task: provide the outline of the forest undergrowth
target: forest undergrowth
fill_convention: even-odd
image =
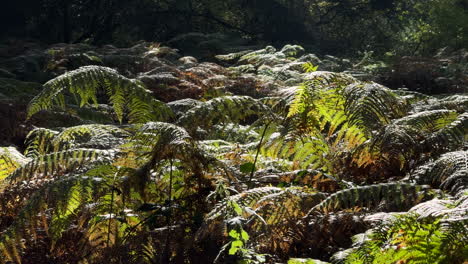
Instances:
[[[171,48],[146,44],[117,52],[111,46],[94,53],[82,50],[69,55],[70,49],[89,49],[84,46],[56,47],[46,51],[49,61],[46,67],[54,76],[33,92],[5,91],[0,99],[9,102],[20,97],[28,102],[23,114],[25,126],[10,127],[12,131],[27,129],[23,145],[0,147],[0,263],[364,263],[466,263],[468,259],[468,174],[467,130],[468,126],[468,95],[459,93],[431,95],[405,89],[391,89],[356,74],[356,64],[352,71],[323,71],[314,54],[305,54],[300,46],[288,45],[279,51],[273,48],[216,56],[222,66],[212,63],[198,63],[194,57],[177,57]],[[331,57],[327,61],[338,68],[351,62]],[[141,63],[131,62],[134,50],[145,52]]]

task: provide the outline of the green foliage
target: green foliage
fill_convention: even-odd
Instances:
[[[79,148],[77,149],[60,151],[38,157],[31,160],[25,164],[17,168],[12,174],[7,177],[8,180],[13,181],[30,180],[35,177],[43,178],[50,177],[56,177],[60,173],[70,172],[81,169],[84,166],[90,163],[108,163],[117,152],[114,150],[104,150]]]
[[[315,67],[312,63],[308,62],[302,65],[303,70],[307,73],[317,71],[318,67],[318,65],[315,65]]]
[[[468,44],[466,27],[464,27],[468,20],[468,13],[466,10],[466,3],[459,0],[433,0],[428,4],[424,2],[418,2],[414,5],[416,13],[419,13],[420,19],[415,19],[412,17],[405,18],[409,24],[404,33],[402,41],[405,45],[412,44],[415,49],[422,53],[426,53],[431,52],[439,48],[447,46],[456,49],[463,48]]]
[[[142,158],[149,161],[148,165],[152,168],[158,164],[162,160],[176,158],[186,161],[193,160],[193,165],[197,167],[196,163],[201,161],[203,154],[198,152],[193,140],[186,130],[174,124],[159,122],[148,122],[140,127],[133,138],[132,142],[128,144],[129,148],[134,150],[139,158]],[[200,160],[194,159],[194,156],[197,152],[199,157],[200,155]]]
[[[415,176],[418,182],[431,185],[432,186],[443,189],[454,195],[463,193],[468,188],[466,180],[468,171],[468,151],[457,151],[455,152],[449,152],[444,154],[437,160],[424,165],[417,169]]]
[[[235,257],[236,263],[245,264],[252,263],[250,264],[264,263],[265,259],[264,255],[256,253],[255,251],[248,247],[248,242],[250,237],[243,227],[245,220],[242,216],[243,215],[243,211],[247,209],[246,207],[242,208],[235,200],[228,197],[226,202],[227,210],[234,213],[232,217],[227,214],[224,216],[229,227],[228,235],[230,240],[227,244],[222,247],[218,255],[214,261],[214,263],[218,263],[223,254],[226,249],[228,249],[227,255]]]
[[[237,215],[238,211],[236,212],[237,207],[234,205],[238,205],[244,207],[252,207],[260,200],[264,197],[271,194],[278,193],[282,191],[280,188],[272,187],[260,187],[262,188],[257,188],[249,190],[241,194],[234,195],[228,198],[219,204],[207,215],[207,219],[213,219],[221,216],[228,217],[233,217]],[[228,206],[234,202],[236,203],[232,206]]]
[[[345,101],[345,110],[349,115],[352,123],[360,123],[370,129],[377,128],[390,123],[390,120],[404,116],[407,113],[404,105],[389,89],[375,83],[373,84],[357,84],[346,87],[344,91]]]
[[[253,163],[250,162],[246,163],[245,163],[240,166],[240,171],[243,173],[248,173],[253,172],[251,171],[255,169],[255,168]]]
[[[244,251],[244,246],[249,239],[249,235],[248,234],[245,230],[241,229],[240,230],[240,234],[236,229],[232,229],[229,233],[229,235],[232,239],[230,248],[228,254],[231,255],[236,255],[236,253]]]
[[[418,202],[424,198],[427,198],[424,193],[428,186],[421,186],[405,183],[385,183],[379,184],[345,189],[337,192],[331,195],[319,204],[313,207],[308,214],[309,215],[316,211],[321,211],[327,213],[333,211],[348,209],[355,207],[366,207],[370,209],[377,207],[380,209],[396,207],[397,208],[404,208]]]
[[[459,115],[454,111],[450,110],[433,110],[431,111],[425,111],[410,115],[400,119],[396,120],[393,123],[394,130],[387,130],[383,137],[386,138],[389,136],[395,138],[401,138],[401,143],[408,146],[412,144],[421,144],[421,146],[432,149],[434,153],[453,150],[460,148],[462,146],[468,131],[466,128],[468,124],[468,119],[466,113]],[[377,144],[391,145],[389,144],[384,143],[384,138]],[[408,149],[408,147],[404,147],[403,149]]]
[[[1,147],[0,150],[0,181],[2,180],[12,173],[16,169],[21,166],[25,163],[28,162],[28,159],[18,152],[15,148]]]
[[[246,3],[230,0],[222,2],[208,2],[202,5],[187,5],[183,2],[172,0],[166,2],[154,1],[121,2],[117,3],[102,1],[91,7],[81,1],[74,0],[62,5],[56,0],[49,0],[40,2],[31,1],[7,4],[1,16],[3,24],[10,22],[11,28],[17,30],[4,30],[1,36],[18,35],[26,38],[33,37],[45,43],[88,43],[99,44],[116,43],[120,45],[134,43],[158,31],[158,41],[167,42],[179,49],[192,51],[196,54],[205,55],[206,48],[231,50],[227,43],[236,47],[245,45],[244,37],[266,43],[298,42],[313,45],[317,49],[331,54],[348,53],[365,50],[375,50],[381,54],[392,49],[404,54],[411,54],[416,51],[427,52],[446,46],[457,48],[467,47],[466,28],[467,20],[466,3],[462,0],[368,1],[354,1],[342,2],[330,0],[314,1],[293,0],[289,2],[282,0],[269,1],[262,0],[257,3]],[[193,33],[193,29],[208,29],[215,34]],[[27,14],[19,14],[24,5],[31,6],[31,11]],[[86,54],[90,62],[99,63],[98,59]],[[295,50],[284,53],[287,57],[295,55]],[[53,14],[68,14],[62,17]],[[236,59],[229,57],[222,59],[229,60]],[[28,23],[22,22],[29,17]],[[156,17],[153,10],[158,10]],[[272,22],[271,17],[277,18]]]
[[[401,117],[407,113],[407,106],[395,94],[385,87],[375,84],[356,83],[349,85],[350,79],[344,76],[316,72],[311,81],[307,81],[296,90],[295,97],[290,103],[286,128],[287,132],[281,139],[267,143],[264,153],[268,156],[286,158],[300,163],[300,168],[320,169],[334,176],[339,176],[345,172],[339,170],[345,153],[351,153],[351,162],[359,166],[366,166],[377,159],[374,154],[374,146],[383,144],[377,143],[372,143],[372,137],[377,129],[387,129],[392,120]],[[386,137],[375,137],[376,141]],[[381,146],[380,151],[384,150],[385,146]],[[367,149],[366,145],[373,146]],[[370,137],[371,141],[367,141]]]
[[[269,108],[257,100],[247,96],[225,96],[215,98],[193,107],[178,119],[177,124],[191,131],[195,131],[197,127],[204,129],[209,128],[217,124],[237,123],[252,115],[258,116],[259,115],[265,115],[265,117],[271,116]]]
[[[53,139],[59,132],[52,130],[44,128],[37,128],[30,131],[26,137],[25,143],[27,147],[25,151],[25,156],[33,158],[38,157],[52,152],[52,145],[50,144]]]
[[[294,99],[290,101],[289,110],[287,115],[286,132],[284,139],[274,140],[265,146],[268,146],[267,155],[274,157],[282,157],[301,162],[301,168],[323,169],[325,171],[333,174],[337,173],[334,161],[338,158],[337,154],[345,149],[349,150],[362,143],[366,140],[365,130],[361,127],[352,123],[351,115],[347,113],[346,99],[343,93],[343,89],[349,80],[346,76],[343,77],[325,74],[315,76],[313,80],[306,82],[297,88]],[[300,137],[301,141],[296,140]]]
[[[153,98],[150,92],[144,88],[143,84],[138,81],[126,78],[110,68],[98,66],[85,66],[69,72],[47,82],[40,94],[33,98],[28,107],[28,117],[42,110],[50,109],[54,106],[64,108],[67,100],[65,96],[69,93],[73,96],[75,103],[81,107],[90,104],[95,106],[99,103],[98,94],[102,92],[107,95],[109,102],[112,106],[118,121],[123,122],[125,117],[130,122],[135,123],[139,123],[152,120],[158,120],[165,119],[170,114],[170,110],[161,102]]]
[[[26,138],[26,142],[27,148],[25,152],[27,157],[36,157],[61,150],[80,148],[88,148],[107,149],[123,143],[123,139],[130,135],[127,131],[112,125],[105,125],[93,124],[91,125],[84,125],[67,128],[60,132],[43,128],[37,128],[30,131]]]
[[[397,120],[395,120],[394,124],[399,125],[404,125],[413,127],[415,129],[428,133],[435,132],[441,129],[449,124],[456,119],[457,115],[456,111],[444,110],[434,110],[432,111],[425,111],[410,115],[404,117]]]
[[[466,231],[466,221],[444,223],[442,219],[421,219],[414,215],[406,215],[397,218],[397,220],[380,226],[375,229],[361,242],[356,243],[356,248],[346,258],[345,263],[392,263],[400,261],[411,263],[462,263],[466,260],[468,235]]]

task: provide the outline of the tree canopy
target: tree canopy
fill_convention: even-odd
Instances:
[[[155,0],[118,1],[114,0],[30,0],[20,1],[8,1],[2,4],[2,16],[3,34],[37,38],[49,43],[60,42],[72,43],[87,41],[94,44],[119,43],[123,44],[138,40],[157,41],[167,41],[181,34],[196,32],[208,33],[221,32],[237,34],[250,40],[259,40],[280,45],[291,42],[307,43],[328,53],[349,52],[360,50],[381,50],[396,49],[406,53],[423,52],[430,52],[443,46],[459,48],[468,46],[466,23],[468,19],[466,0],[407,0],[403,1],[381,0],[239,0],[216,1],[172,0],[163,1]]]

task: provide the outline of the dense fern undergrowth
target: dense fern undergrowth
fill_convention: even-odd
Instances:
[[[30,118],[49,111],[77,114],[84,122],[78,126],[33,128],[25,140],[25,152],[9,147],[0,147],[0,263],[466,263],[468,259],[467,211],[468,207],[467,95],[454,95],[434,97],[404,90],[391,90],[377,83],[360,81],[347,74],[319,71],[311,63],[302,65],[300,83],[285,89],[278,89],[265,97],[211,91],[197,100],[187,99],[165,103],[154,98],[139,80],[125,77],[113,69],[101,66],[85,66],[65,73],[44,84],[42,91],[30,101],[27,114]],[[243,59],[255,61],[256,53]]]

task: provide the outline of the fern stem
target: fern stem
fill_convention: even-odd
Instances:
[[[170,159],[169,181],[168,205],[167,226],[167,232],[165,248],[164,255],[164,263],[169,263],[170,261],[170,233],[171,220],[172,206],[172,194],[173,174],[173,169],[172,171],[173,165],[173,160],[171,157]]]
[[[256,164],[260,150],[262,144],[268,127],[270,124],[271,123],[267,123],[264,128],[262,133],[260,141],[257,147],[256,153],[253,164],[249,179],[248,186],[249,190],[252,186],[252,183],[253,177],[255,170]]]
[[[119,168],[116,173],[114,175],[111,188],[111,199],[109,211],[109,217],[107,235],[107,247],[109,247],[110,241],[110,234],[111,224],[113,213],[114,194],[115,188],[115,180],[119,172]]]
[[[169,195],[168,193],[169,201],[169,209],[170,211],[170,207],[172,202],[172,189],[173,173],[172,168],[173,164],[173,160],[171,157],[170,161],[169,182]]]

